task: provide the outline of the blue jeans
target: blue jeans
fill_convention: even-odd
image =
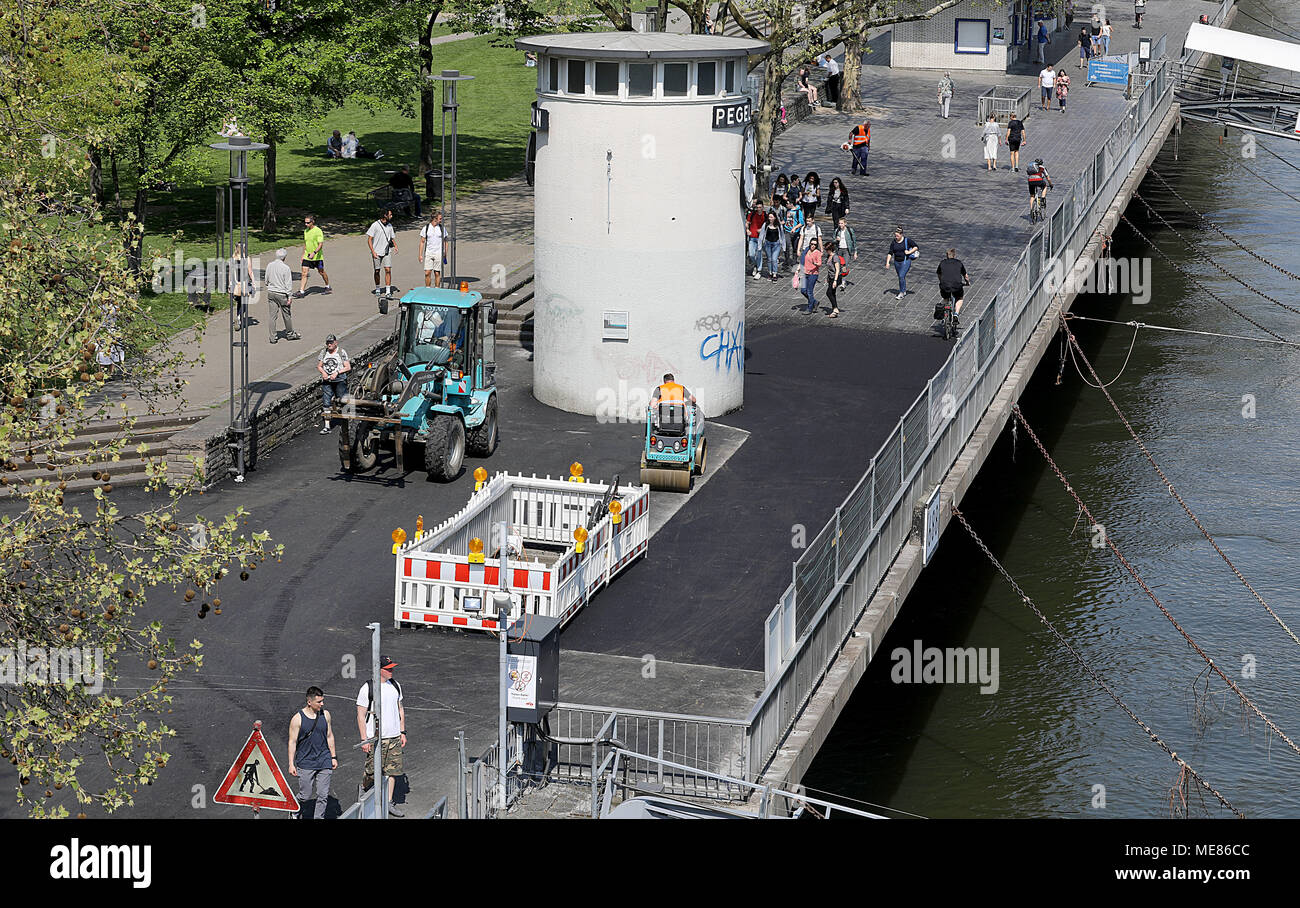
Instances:
[[[323,407],[325,411],[331,411],[334,398],[342,399],[347,393],[347,382],[345,378],[341,378],[333,381],[324,380],[322,384],[323,394]]]
[[[805,283],[803,292],[809,301],[807,311],[812,312],[816,310],[817,306],[816,300],[814,294],[814,289],[818,276],[817,274],[805,274]]]
[[[748,237],[748,259],[753,271],[761,270],[762,264],[762,242],[759,237]]]
[[[778,262],[781,249],[781,243],[779,240],[771,242],[764,242],[764,252],[768,266],[769,273],[775,276],[778,272]]]
[[[1109,55],[1109,46],[1110,36],[1102,36],[1101,39],[1102,47],[1102,51],[1103,55]]]
[[[855,175],[860,172],[865,175],[867,171],[867,165],[869,154],[869,145],[861,145],[853,148],[852,152],[853,156],[852,171]]]
[[[906,275],[910,267],[912,259],[905,257],[900,261],[895,260],[894,266],[898,275],[899,293],[906,294],[907,290],[906,285]]]

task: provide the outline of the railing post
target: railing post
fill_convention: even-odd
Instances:
[[[664,720],[660,719],[658,723],[658,745],[657,756],[660,761],[664,760]],[[663,785],[663,764],[660,762],[658,766],[658,784]]]
[[[899,448],[899,487],[902,488],[906,475],[906,466],[904,462],[903,451],[904,446],[903,441],[904,436],[903,429],[904,418],[900,416],[898,426]]]
[[[840,563],[841,515],[841,507],[837,507],[835,511],[835,534],[834,539],[835,561],[835,568],[834,579],[838,585],[841,573]]]

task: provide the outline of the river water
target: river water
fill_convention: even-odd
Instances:
[[[955,520],[804,781],[808,787],[932,817],[1167,817],[1179,769],[1078,665],[1016,596]],[[1106,548],[1093,548],[1094,533],[1022,430],[1014,441],[1008,428],[962,507],[989,547],[1058,629],[1143,720],[1234,805],[1251,817],[1300,817],[1300,757],[1245,710],[1183,640]],[[1075,321],[1072,328],[1117,402],[1198,517],[1269,605],[1300,635],[1300,348],[1182,334],[1133,329]],[[1048,353],[1022,403],[1027,418],[1104,529],[1190,634],[1285,733],[1300,743],[1300,649],[1242,586],[1176,504],[1098,390],[1086,387],[1068,361],[1058,387],[1059,344]],[[1221,143],[1215,127],[1188,123],[1175,161],[1171,138],[1154,166],[1188,202],[1262,257],[1300,275],[1300,143],[1264,137],[1260,142],[1292,165],[1259,150],[1244,158],[1238,132]],[[1202,292],[1122,223],[1115,233],[1115,255],[1152,259],[1152,298],[1142,305],[1129,296],[1083,296],[1075,304],[1075,314],[1263,338],[1267,335]],[[1279,301],[1300,308],[1300,283],[1259,262],[1207,228],[1150,174],[1139,191],[1181,234],[1233,274]],[[1276,306],[1215,270],[1134,200],[1127,215],[1161,250],[1225,301],[1282,336],[1300,341],[1300,315]],[[923,646],[997,649],[998,690],[981,694],[979,684],[895,683],[893,652]],[[1214,798],[1193,793],[1192,816],[1231,817]]]

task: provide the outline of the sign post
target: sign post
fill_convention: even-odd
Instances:
[[[256,721],[252,732],[225,777],[213,799],[216,803],[251,806],[257,819],[261,808],[298,812],[300,806],[278,766],[260,731],[262,721]],[[238,789],[231,793],[237,779],[239,782]]]

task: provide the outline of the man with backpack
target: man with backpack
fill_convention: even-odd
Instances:
[[[380,661],[381,695],[380,705],[381,741],[381,770],[387,781],[387,794],[390,816],[402,817],[403,813],[391,805],[396,778],[404,774],[403,749],[407,743],[402,691],[400,685],[393,677],[393,670],[398,664],[383,656]],[[358,729],[363,741],[362,749],[367,756],[362,787],[363,793],[374,785],[373,761],[370,757],[375,735],[374,718],[375,702],[370,689],[370,681],[362,685],[356,700]]]
[[[375,288],[373,294],[391,295],[395,290],[392,284],[391,272],[392,264],[392,252],[396,250],[395,233],[392,223],[394,212],[387,208],[376,221],[372,223],[366,235],[373,262]],[[380,282],[381,267],[384,273],[385,284],[381,289]]]
[[[319,687],[313,686],[306,690],[306,706],[295,713],[290,722],[288,744],[288,762],[290,775],[299,777],[299,804],[315,797],[314,819],[324,819],[329,796],[331,776],[338,764],[331,715],[324,707],[324,693]]]

